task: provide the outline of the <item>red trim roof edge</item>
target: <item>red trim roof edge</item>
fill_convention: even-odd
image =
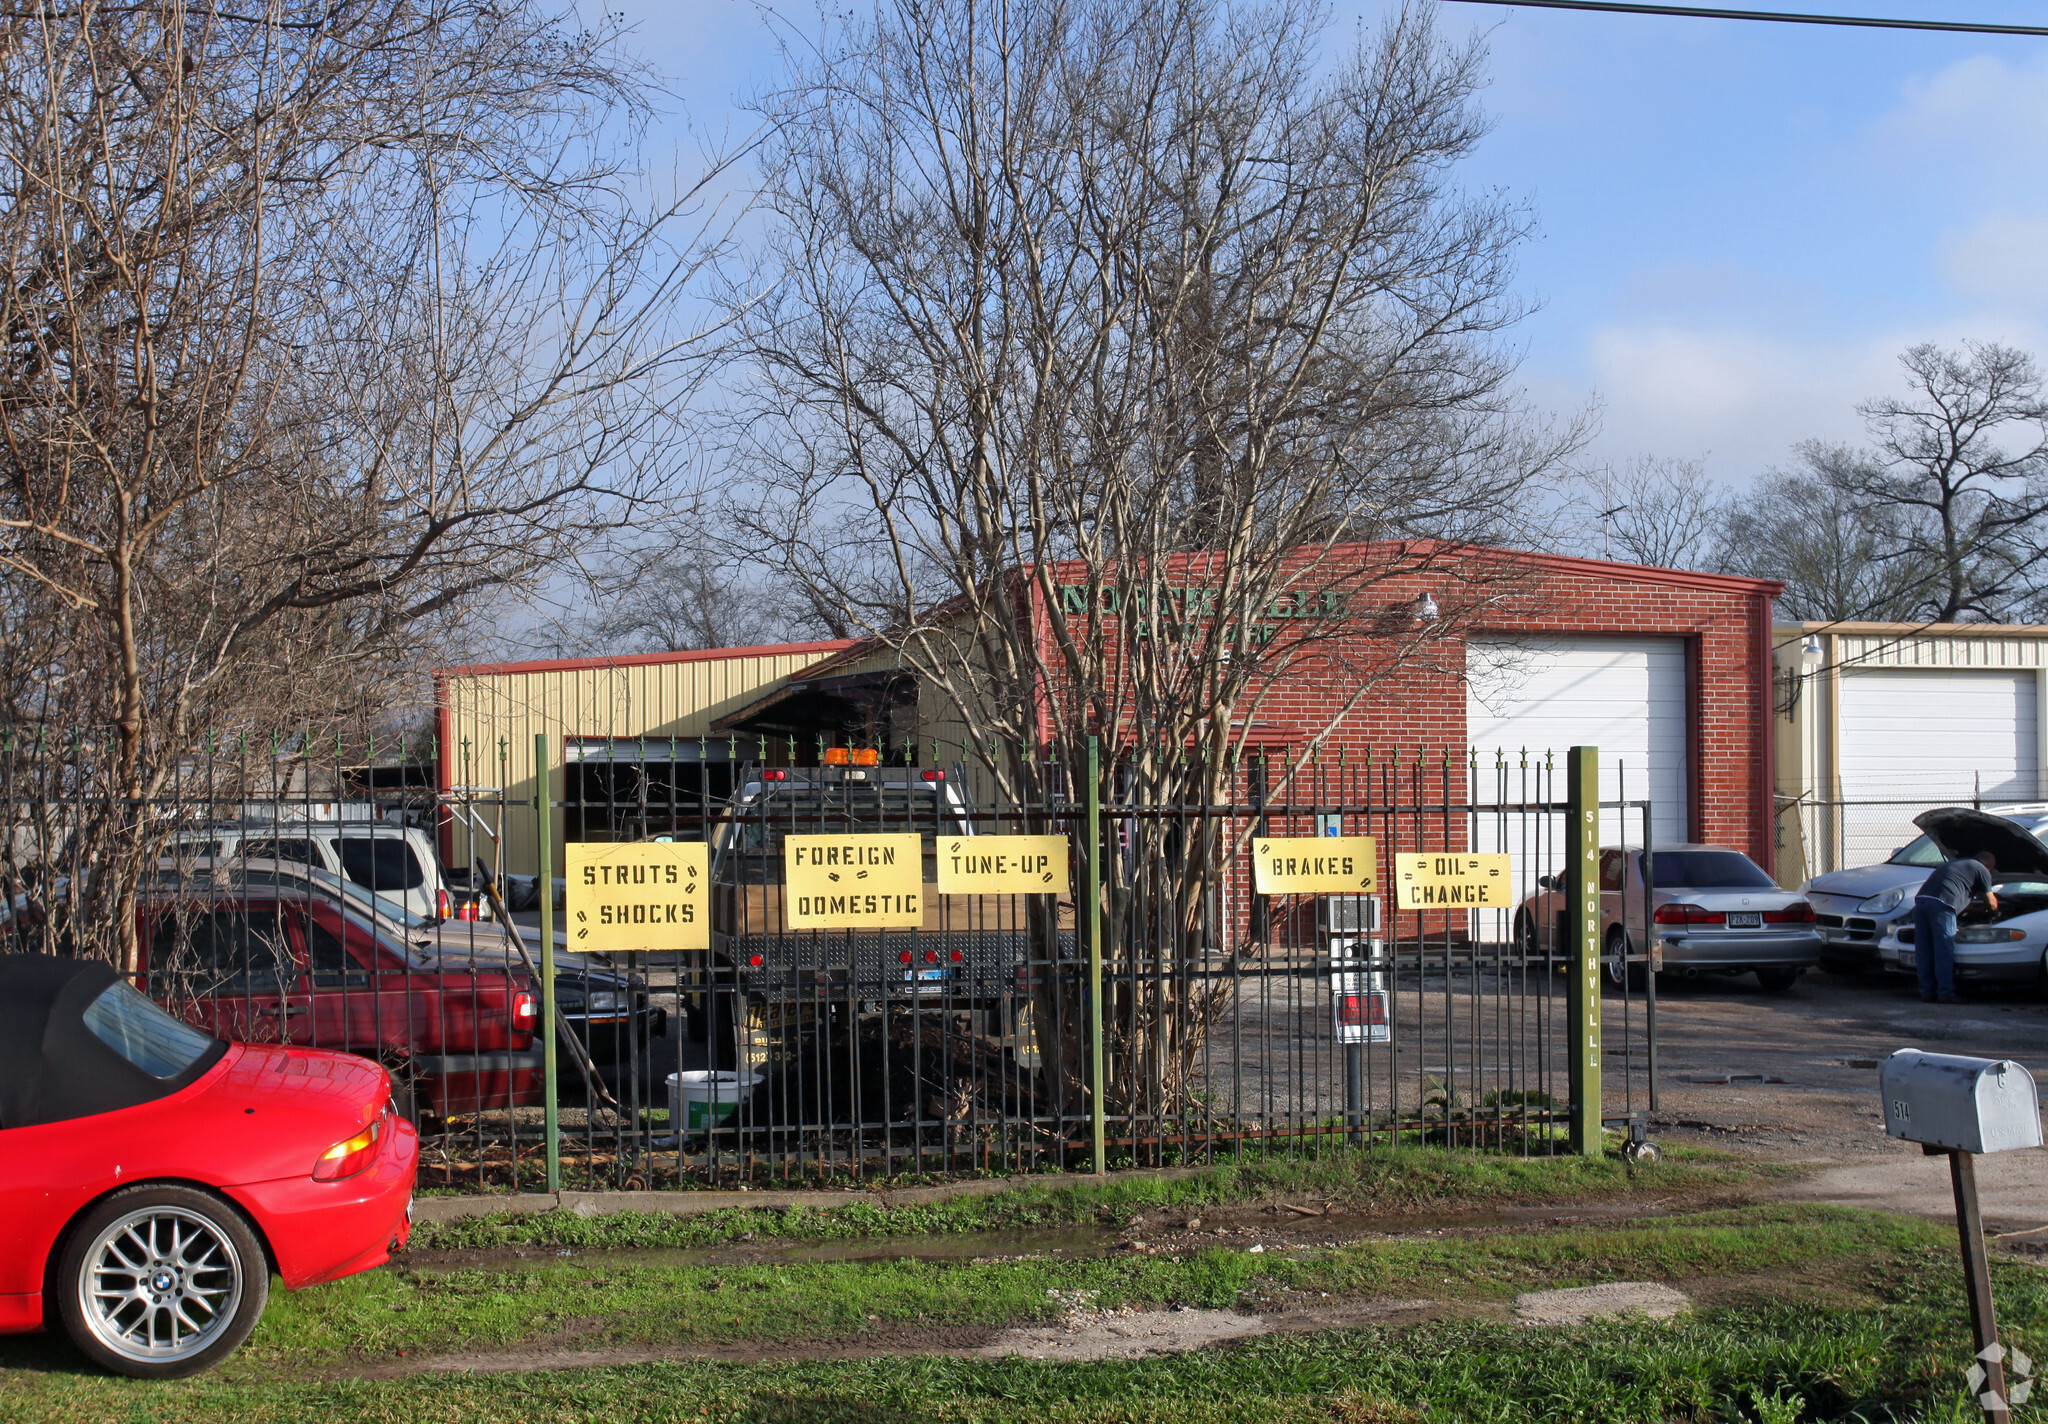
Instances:
[[[556,671],[570,671],[724,660],[738,657],[838,653],[853,648],[864,639],[836,639],[811,642],[655,653],[461,666],[433,670],[436,678],[503,675]]]

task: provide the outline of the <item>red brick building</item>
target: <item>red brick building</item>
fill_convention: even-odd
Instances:
[[[1474,549],[1439,553],[1390,575],[1384,548],[1356,546],[1334,552],[1364,572],[1353,602],[1274,607],[1274,625],[1318,621],[1326,655],[1301,657],[1250,712],[1255,741],[1299,746],[1320,735],[1323,758],[1450,762],[1453,797],[1467,795],[1462,769],[1478,757],[1470,798],[1487,803],[1522,799],[1520,764],[1580,743],[1600,747],[1605,795],[1652,801],[1658,843],[1699,840],[1734,846],[1768,867],[1774,862],[1770,613],[1775,583],[1534,553]],[[557,736],[556,800],[611,804],[625,785],[653,785],[669,798],[726,794],[735,760],[813,760],[820,739],[838,744],[881,722],[902,731],[945,719],[934,693],[917,688],[890,651],[872,642],[703,651],[454,669],[443,675],[443,785],[483,782],[530,797],[532,731]],[[1449,635],[1419,640],[1413,656],[1371,677],[1389,614],[1427,600],[1437,605]],[[574,823],[573,811],[558,830],[572,840],[635,833],[633,827]],[[1202,569],[1193,561],[1176,594],[1198,587]],[[1636,836],[1617,821],[1602,837]],[[479,754],[503,765],[466,767]],[[1345,626],[1363,630],[1349,648]]]

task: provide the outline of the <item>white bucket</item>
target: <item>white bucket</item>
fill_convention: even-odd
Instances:
[[[702,1132],[731,1118],[742,1100],[765,1082],[765,1075],[758,1073],[741,1074],[727,1071],[694,1070],[666,1075],[670,1127],[677,1133]]]

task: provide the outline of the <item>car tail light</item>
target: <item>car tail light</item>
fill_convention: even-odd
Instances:
[[[1717,925],[1726,923],[1725,913],[1686,903],[1669,903],[1658,908],[1654,916],[1654,922],[1660,925]]]
[[[466,921],[477,921],[481,919],[480,904],[472,899],[463,902],[457,909],[455,918]]]
[[[1797,923],[1810,924],[1815,923],[1815,913],[1809,902],[1799,901],[1780,909],[1763,912],[1762,918],[1765,922],[1776,923]]]
[[[964,955],[962,951],[958,949],[953,949],[950,954],[951,961],[955,963],[959,963],[963,961]]]
[[[906,950],[900,953],[899,958],[900,962],[906,964],[912,963],[914,958],[912,952]]]
[[[934,950],[927,950],[924,955],[924,959],[927,964],[936,964],[938,961],[938,953]]]
[[[512,1003],[512,1020],[515,1027],[530,1029],[537,1023],[539,1015],[539,1001],[536,995],[530,992],[519,992],[514,995]]]
[[[454,904],[448,892],[444,887],[436,891],[436,901],[437,915],[439,919],[446,920],[453,918],[455,914]]]
[[[921,779],[926,782],[944,782],[946,778],[945,772],[941,770],[926,770],[921,773]]]
[[[788,780],[788,771],[780,769],[769,769],[761,772],[762,780],[769,782],[782,782]]]
[[[381,1115],[354,1136],[329,1148],[317,1161],[312,1173],[313,1180],[324,1181],[339,1180],[358,1174],[372,1164],[377,1154],[379,1144],[384,1134],[386,1115]]]
[[[750,967],[758,968],[764,963],[764,957],[758,953],[750,956],[748,962]]]

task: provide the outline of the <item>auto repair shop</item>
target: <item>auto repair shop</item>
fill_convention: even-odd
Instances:
[[[1916,835],[1911,818],[1934,805],[2018,805],[2048,800],[2048,754],[2041,711],[2048,698],[2048,626],[1812,623],[1778,627],[1774,633],[1779,880],[1794,886],[1813,874],[1879,862]]]
[[[1765,865],[1772,863],[1770,607],[1778,586],[1767,582],[1540,554],[1485,550],[1465,556],[1526,571],[1525,593],[1488,610],[1452,655],[1462,666],[1407,669],[1344,717],[1323,743],[1350,755],[1478,750],[1487,758],[1598,745],[1608,787],[1626,771],[1629,797],[1652,799],[1658,841],[1704,840],[1740,848]],[[937,699],[878,642],[832,642],[464,667],[438,673],[441,788],[503,789],[506,802],[531,802],[534,733],[551,736],[557,837],[582,841],[692,832],[701,822],[703,799],[730,795],[735,761],[811,762],[819,744],[897,747],[907,738],[950,740]],[[1273,690],[1253,728],[1266,744],[1300,744],[1324,729],[1348,693],[1343,678],[1308,670]],[[1458,571],[1446,567],[1374,585],[1374,596],[1391,602],[1448,596]],[[524,872],[535,854],[529,816],[505,818],[506,866]],[[443,853],[462,860],[468,839],[459,833]],[[1480,775],[1475,795],[1484,800],[1492,778]],[[957,749],[920,760],[953,760]]]

